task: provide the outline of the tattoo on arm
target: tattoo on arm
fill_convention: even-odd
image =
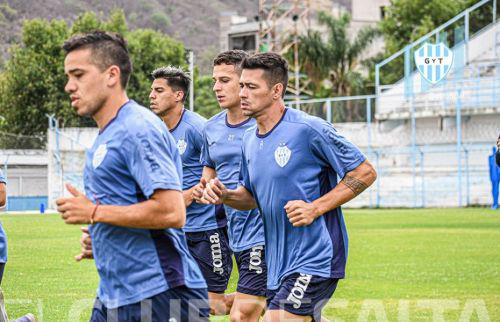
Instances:
[[[368,188],[368,187],[365,183],[360,180],[348,175],[345,175],[341,182],[343,182],[349,189],[353,191],[356,196],[363,192],[364,190]]]

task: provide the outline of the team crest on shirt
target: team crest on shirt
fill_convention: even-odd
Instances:
[[[187,143],[186,142],[184,139],[179,139],[177,143],[177,147],[180,154],[183,155],[187,147]]]
[[[285,145],[287,144],[282,143],[276,149],[274,153],[275,160],[280,167],[284,167],[288,162],[290,160],[291,154],[291,150]]]
[[[108,150],[107,149],[107,145],[105,144],[100,144],[94,153],[92,161],[92,164],[94,168],[95,169],[100,166],[106,155]]]

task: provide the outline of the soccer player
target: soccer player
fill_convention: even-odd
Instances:
[[[182,160],[183,174],[183,194],[185,203],[187,207],[186,223],[183,229],[185,231],[189,250],[199,265],[208,286],[211,313],[217,315],[224,315],[228,313],[234,297],[228,297],[224,296],[232,270],[232,254],[229,246],[226,215],[222,206],[206,205],[194,202],[192,192],[201,179],[203,167],[200,161],[200,155],[203,143],[202,130],[206,121],[203,117],[184,108],[184,104],[188,91],[190,79],[181,69],[172,67],[161,67],[152,72],[153,81],[149,98],[151,110],[163,120],[176,142],[178,150]]]
[[[7,239],[2,225],[0,223],[0,285],[2,280],[6,262],[7,260]],[[4,207],[6,203],[6,180],[4,176],[2,171],[0,169],[0,207]]]
[[[499,137],[498,137],[496,145],[497,145],[496,158],[496,163],[499,168],[500,166],[500,134]]]
[[[125,90],[132,68],[125,41],[118,34],[97,31],[71,37],[62,47],[66,52],[64,67],[68,79],[64,90],[69,93],[72,106],[80,116],[92,116],[99,128],[99,133],[92,147],[87,152],[84,174],[85,195],[70,185],[65,185],[72,196],[68,198],[61,198],[56,201],[58,211],[67,224],[90,224],[93,254],[100,279],[97,297],[90,321],[167,321],[208,321],[208,299],[205,281],[196,263],[188,251],[186,240],[181,228],[185,221],[185,207],[182,195],[182,177],[181,160],[173,139],[164,123],[148,110],[128,98]]]
[[[223,110],[208,121],[204,129],[204,142],[202,154],[202,161],[204,169],[202,182],[195,194],[197,198],[201,198],[202,192],[201,186],[208,180],[218,177],[224,185],[232,189],[237,188],[241,158],[241,151],[243,135],[247,129],[255,125],[255,120],[243,115],[240,104],[239,91],[239,80],[241,73],[241,62],[249,55],[245,52],[240,50],[233,50],[220,53],[215,57],[213,71],[214,91],[220,106]],[[267,271],[265,260],[264,234],[262,219],[257,209],[242,211],[226,206],[226,212],[228,216],[229,239],[231,248],[235,253],[239,276],[236,296],[230,313],[232,321],[258,321],[265,306]]]
[[[263,215],[266,241],[266,258],[268,269],[268,308],[264,316],[264,321],[282,321],[290,319],[297,321],[320,321],[322,308],[332,296],[337,286],[338,280],[344,277],[347,254],[347,234],[340,206],[355,197],[373,183],[376,177],[374,169],[359,150],[337,133],[330,123],[297,110],[284,107],[283,97],[287,84],[288,65],[282,57],[274,53],[262,53],[243,60],[240,82],[240,95],[243,114],[256,119],[256,127],[248,130],[243,139],[243,157],[240,176],[242,185],[235,189],[229,189],[217,178],[211,180],[206,186],[203,198],[214,204],[224,203],[234,208],[243,210],[258,207]],[[343,178],[337,183],[337,177]]]

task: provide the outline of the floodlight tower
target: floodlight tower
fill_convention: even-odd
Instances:
[[[259,0],[259,34],[257,48],[261,52],[273,51],[281,54],[286,54],[293,46],[294,56],[293,69],[295,81],[293,87],[288,87],[288,90],[293,93],[298,101],[301,91],[299,79],[300,75],[300,66],[298,53],[299,51],[299,45],[298,38],[301,32],[307,31],[310,27],[310,18],[311,0]]]

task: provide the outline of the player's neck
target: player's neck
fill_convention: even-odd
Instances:
[[[163,114],[162,119],[166,125],[169,130],[174,129],[178,124],[179,123],[183,113],[184,107],[181,103],[180,105],[178,105],[174,108],[170,110],[164,115]]]
[[[115,95],[111,95],[105,102],[98,112],[93,115],[93,118],[97,124],[98,128],[101,130],[107,126],[116,116],[121,107],[129,100],[125,91],[121,91],[120,93]]]
[[[285,111],[285,107],[284,103],[280,100],[281,101],[275,103],[271,106],[262,114],[256,117],[257,127],[258,125],[258,131],[259,135],[263,135],[267,133],[273,129],[281,119]]]
[[[239,105],[234,107],[227,109],[227,120],[229,124],[234,125],[239,124],[247,120],[248,118],[247,116],[243,115],[243,113],[240,106]]]

